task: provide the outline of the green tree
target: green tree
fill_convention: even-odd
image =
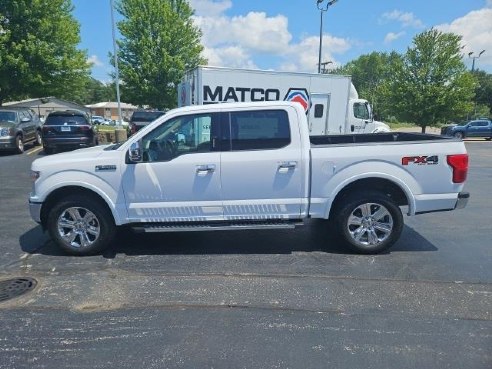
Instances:
[[[475,70],[473,74],[477,78],[478,82],[475,92],[476,95],[475,100],[477,107],[477,111],[483,112],[486,114],[478,114],[481,115],[490,115],[492,112],[492,75],[484,71],[480,70]]]
[[[71,14],[73,7],[70,0],[0,0],[0,106],[4,101],[31,97],[54,96],[71,100],[81,100],[89,73],[90,66],[87,62],[86,52],[76,48],[80,41],[79,34],[79,25]]]
[[[369,100],[372,104],[375,113],[380,117],[386,115],[386,107],[389,103],[384,100],[384,96],[381,92],[381,87],[386,80],[390,77],[393,72],[391,67],[395,62],[400,60],[401,56],[395,52],[388,53],[380,52],[373,52],[369,54],[363,55],[340,68],[336,69],[334,73],[352,76],[352,81],[358,92],[360,97]]]
[[[434,29],[430,29],[415,36],[412,47],[408,48],[401,61],[394,61],[393,66],[393,73],[382,89],[383,94],[392,101],[392,111],[399,120],[414,123],[421,127],[424,133],[427,126],[434,126],[454,120],[464,112],[470,111],[473,105],[475,78],[467,71],[462,59],[460,44],[461,37],[451,33],[444,33]]]
[[[118,52],[121,81],[122,96],[128,101],[136,105],[148,105],[152,107],[161,109],[174,107],[177,103],[177,85],[183,76],[185,71],[205,62],[200,55],[203,48],[200,43],[201,32],[192,22],[193,11],[186,0],[120,0],[117,4],[117,10],[125,18],[117,24],[122,37],[118,42],[119,48]]]
[[[116,89],[114,83],[108,83],[106,84],[98,80],[91,77],[86,84],[86,93],[84,97],[83,104],[92,104],[100,102],[112,101],[116,101]]]

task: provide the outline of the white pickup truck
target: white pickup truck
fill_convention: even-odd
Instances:
[[[48,230],[55,243],[70,253],[78,255],[96,253],[111,243],[119,226],[129,226],[141,232],[196,231],[295,227],[308,218],[330,219],[336,231],[351,249],[361,253],[377,253],[388,248],[399,239],[403,226],[402,206],[408,215],[451,210],[465,206],[470,194],[462,192],[468,169],[468,156],[463,142],[454,138],[408,133],[391,133],[327,136],[309,136],[306,114],[300,104],[274,101],[195,106],[176,109],[157,119],[123,143],[83,149],[37,159],[32,164],[33,189],[29,199],[31,217]]]

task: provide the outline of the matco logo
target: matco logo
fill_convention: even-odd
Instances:
[[[422,165],[434,165],[438,164],[438,157],[439,156],[436,155],[432,156],[415,156],[403,157],[402,160],[402,165],[406,166],[407,165],[411,164]]]
[[[290,88],[284,98],[284,101],[292,101],[300,103],[303,107],[307,115],[307,113],[310,107],[310,102],[309,95],[306,89],[302,88]]]

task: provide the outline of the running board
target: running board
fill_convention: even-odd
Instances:
[[[150,233],[167,232],[179,232],[202,231],[215,231],[265,229],[292,229],[305,223],[299,220],[291,220],[289,221],[264,221],[236,222],[202,222],[198,223],[194,222],[166,223],[156,223],[134,224],[130,227],[136,232]]]

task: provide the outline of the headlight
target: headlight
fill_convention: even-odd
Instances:
[[[10,130],[9,128],[1,128],[0,131],[0,136],[9,136]]]
[[[31,169],[31,173],[30,176],[33,182],[37,180],[40,176],[40,172],[38,171],[32,171]]]

